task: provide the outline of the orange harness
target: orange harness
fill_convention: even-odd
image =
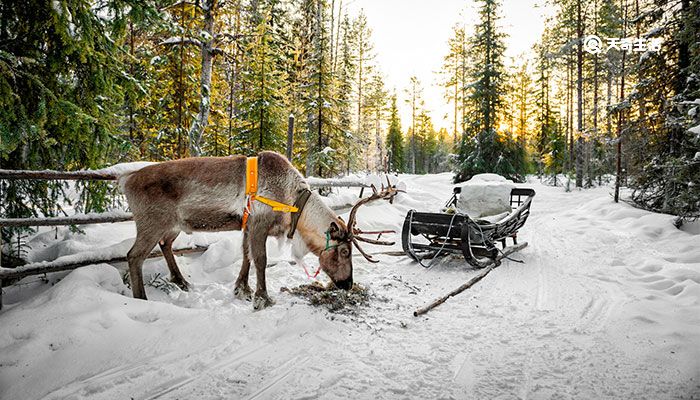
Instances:
[[[246,191],[245,193],[247,197],[246,204],[243,214],[242,221],[242,230],[246,230],[247,221],[249,216],[253,210],[253,204],[256,200],[271,207],[273,211],[295,213],[299,211],[297,207],[289,205],[258,195],[257,196],[258,184],[258,161],[257,157],[248,157],[246,164]]]

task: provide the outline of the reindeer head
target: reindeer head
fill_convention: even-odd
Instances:
[[[390,200],[399,192],[389,184],[387,188],[379,192],[372,186],[373,193],[370,197],[359,200],[351,209],[347,226],[339,217],[337,222],[332,222],[326,232],[326,245],[319,257],[319,262],[321,267],[331,279],[338,288],[348,290],[352,288],[353,283],[352,248],[353,244],[366,259],[373,263],[378,262],[360,248],[359,241],[381,245],[391,245],[395,243],[361,237],[360,234],[379,234],[393,232],[387,231],[363,232],[355,227],[357,209],[361,206],[375,200],[382,199]]]

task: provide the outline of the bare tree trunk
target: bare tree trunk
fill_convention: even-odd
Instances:
[[[330,23],[330,33],[329,44],[330,48],[329,53],[329,63],[330,71],[332,75],[335,73],[335,63],[334,59],[335,55],[334,50],[335,43],[334,42],[334,34],[335,12],[335,0],[331,0],[331,5],[330,12],[331,10]],[[340,25],[340,18],[337,23]]]
[[[587,154],[587,180],[586,185],[590,187],[593,185],[593,180],[591,166],[591,156],[592,150],[590,146],[597,144],[599,136],[598,131],[598,119],[599,87],[599,82],[598,78],[599,68],[599,61],[598,54],[594,54],[593,84],[593,134],[594,139],[593,143],[590,143]],[[598,36],[597,25],[597,15],[598,5],[597,0],[594,3],[594,34]]]
[[[415,124],[416,102],[416,84],[415,79],[412,83],[412,122],[411,145],[411,173],[414,174],[416,173],[416,152],[415,129]]]
[[[375,138],[377,150],[377,155],[378,157],[376,167],[377,172],[381,172],[383,163],[383,145],[380,132],[380,124],[381,112],[380,107],[377,107],[375,113],[376,113],[375,118]]]
[[[180,47],[180,62],[178,67],[179,71],[178,82],[178,109],[177,113],[178,117],[177,132],[177,152],[178,158],[182,158],[182,137],[181,137],[183,129],[184,95],[184,73],[183,69],[184,59],[184,38],[185,4],[184,0],[181,4],[181,21],[180,25],[182,26],[183,30]]]
[[[238,46],[234,46],[232,58],[233,60],[230,66],[231,68],[229,86],[230,86],[229,99],[229,109],[228,134],[227,143],[228,141],[227,155],[231,155],[232,151],[233,131],[233,120],[237,115],[237,103],[235,100],[235,95],[238,91],[239,87],[238,77],[239,63],[238,59],[239,55]],[[234,6],[235,8],[234,37],[238,37],[240,30],[240,1],[237,1]]]
[[[619,194],[622,176],[622,133],[624,118],[624,110],[620,109],[618,112],[617,135],[616,154],[616,176],[614,196],[614,201],[619,203]],[[620,97],[619,102],[624,101],[625,91],[625,70],[626,52],[622,52],[621,80],[620,87]],[[621,0],[621,12],[623,12],[623,38],[626,34],[627,20],[627,7],[626,0]]]
[[[287,142],[286,151],[286,155],[287,159],[291,162],[292,160],[294,132],[294,121],[295,119],[294,114],[290,114],[288,119]]]
[[[461,53],[460,55],[462,59],[461,65],[462,69],[461,74],[461,82],[462,102],[461,109],[462,113],[461,130],[461,135],[464,135],[466,130],[466,112],[467,108],[466,106],[467,98],[466,94],[467,86],[467,73],[466,69],[467,65],[466,40],[465,34],[463,32],[462,36],[462,40],[460,49]]]
[[[324,105],[323,104],[322,92],[323,82],[322,78],[323,76],[323,40],[322,17],[323,19],[322,10],[322,3],[320,0],[317,4],[317,34],[319,35],[318,42],[319,43],[318,50],[319,55],[318,76],[318,124],[317,129],[318,141],[318,152],[323,151],[323,132],[322,134],[323,117],[322,113]],[[318,163],[318,176],[322,178],[322,163]]]
[[[134,56],[134,37],[133,18],[129,18],[129,52],[131,59],[129,63],[130,74],[133,80],[134,76],[134,64],[133,60]],[[134,112],[133,107],[133,101],[131,98],[131,94],[127,92],[126,96],[127,96],[129,119],[129,138],[133,145],[134,133],[134,120],[133,116]]]
[[[581,0],[577,0],[577,87],[577,132],[578,136],[576,150],[576,159],[575,163],[576,175],[576,187],[583,187],[583,148],[584,144],[583,129],[583,73],[582,69],[583,65],[583,24],[581,10]]]
[[[213,50],[214,44],[214,9],[216,6],[216,0],[206,0],[203,5],[204,19],[204,27],[202,31],[205,37],[202,39],[201,52],[200,100],[199,111],[197,116],[194,120],[188,134],[190,143],[190,155],[196,157],[202,155],[201,144],[204,130],[207,127],[211,104],[210,91],[211,93],[211,85],[212,67],[214,54]]]
[[[453,141],[453,145],[456,146],[458,139],[458,94],[459,86],[458,88],[459,78],[459,56],[455,54],[454,77],[454,124]]]
[[[363,32],[364,31],[360,30],[360,36],[358,40],[359,45],[358,48],[359,53],[358,54],[358,93],[357,116],[357,138],[360,142],[364,142],[365,138],[362,131],[362,120],[363,82],[362,78],[363,74],[364,43],[363,36]],[[367,146],[365,146],[365,161],[367,158]],[[368,162],[366,161],[366,168]]]
[[[566,58],[567,60],[567,67],[566,100],[567,104],[566,109],[566,139],[568,152],[568,156],[565,169],[568,171],[572,168],[574,159],[573,144],[573,87],[572,83],[573,67],[572,58],[569,54]]]
[[[332,52],[333,53],[332,66],[333,73],[335,73],[337,65],[338,53],[338,48],[340,45],[340,33],[342,22],[341,24],[342,18],[342,0],[340,0],[338,8],[338,16],[336,32],[335,41]]]

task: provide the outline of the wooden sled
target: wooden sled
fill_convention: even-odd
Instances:
[[[517,244],[517,232],[524,224],[529,216],[531,203],[535,193],[534,189],[524,188],[514,188],[510,195],[511,213],[496,222],[470,218],[467,214],[453,213],[426,213],[413,210],[409,211],[404,222],[402,232],[402,244],[404,252],[425,267],[423,260],[431,260],[441,255],[452,253],[462,254],[468,263],[477,268],[483,268],[494,263],[498,264],[499,254],[511,253]],[[461,191],[461,187],[456,187],[451,198],[446,205],[446,209],[456,209],[457,198]],[[514,245],[508,246],[507,241],[510,237]],[[418,237],[426,239],[419,242],[413,240]]]

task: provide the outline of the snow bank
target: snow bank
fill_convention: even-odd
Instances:
[[[511,211],[510,200],[510,196],[511,190],[516,187],[513,182],[497,174],[477,174],[461,186],[462,190],[457,202],[457,209],[461,212],[468,214],[472,218],[479,218],[503,213]]]

